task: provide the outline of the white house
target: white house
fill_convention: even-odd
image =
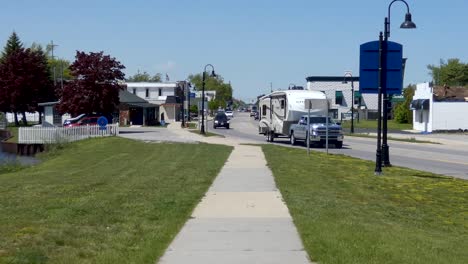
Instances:
[[[160,105],[165,103],[168,96],[176,96],[176,89],[179,87],[177,82],[167,82],[163,83],[161,82],[128,82],[125,83],[127,87],[127,91],[136,95],[139,97],[144,99],[150,103]]]
[[[350,77],[336,76],[311,76],[306,78],[307,82],[307,88],[305,89],[316,91],[321,91],[325,93],[330,102],[330,114],[337,119],[341,118],[341,115],[345,113],[350,114],[352,104],[359,114],[359,118],[366,119],[373,119],[377,118],[378,98],[376,94],[361,94],[359,91],[359,77]],[[352,92],[351,81],[353,81],[354,89],[354,105],[352,101]]]
[[[465,88],[460,89],[461,93],[451,92],[446,91],[451,88],[440,87],[436,89],[431,87],[429,83],[422,83],[417,85],[410,107],[413,111],[413,129],[423,132],[458,130],[468,130],[468,97],[465,97],[466,93],[463,89]]]

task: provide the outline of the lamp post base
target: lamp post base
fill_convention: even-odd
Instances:
[[[387,144],[383,144],[382,146],[383,162],[383,166],[386,167],[392,167],[392,166],[389,160],[389,146]]]

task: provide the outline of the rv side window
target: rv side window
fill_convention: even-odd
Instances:
[[[285,100],[282,100],[280,101],[281,105],[281,109],[284,109],[285,107]]]
[[[266,115],[267,107],[268,106],[264,105],[262,107],[262,116],[265,116]]]

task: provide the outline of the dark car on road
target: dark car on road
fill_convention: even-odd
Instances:
[[[218,112],[215,117],[213,121],[213,128],[215,129],[218,127],[224,127],[227,129],[231,128],[230,127],[229,120],[225,113],[223,112]]]

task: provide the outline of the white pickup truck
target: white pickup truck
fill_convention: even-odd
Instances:
[[[310,132],[307,131],[307,120],[308,116],[304,114],[300,119],[297,124],[291,125],[290,130],[290,141],[292,145],[296,144],[298,140],[304,141],[305,144],[307,144],[306,138],[310,135],[309,139],[311,145],[316,145],[323,146],[326,142],[326,133],[327,129],[326,124],[327,121],[325,116],[310,116]],[[335,145],[336,148],[342,148],[343,144],[343,138],[344,138],[341,125],[335,124],[328,116],[328,143]]]

